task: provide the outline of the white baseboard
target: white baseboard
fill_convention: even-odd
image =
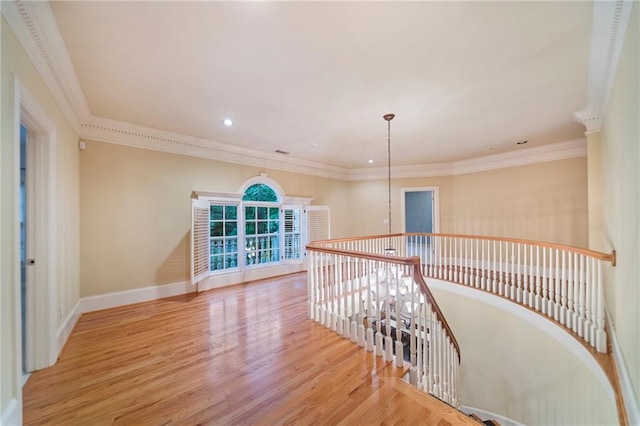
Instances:
[[[495,420],[500,423],[501,426],[525,426],[524,424],[495,413],[473,407],[462,405],[461,410],[466,414],[475,414],[483,420]]]
[[[610,340],[614,359],[622,395],[629,424],[630,425],[640,425],[640,405],[638,401],[638,397],[634,390],[630,375],[615,332],[610,314],[608,310],[606,310],[607,321],[606,322],[607,333]]]
[[[152,286],[117,292],[93,296],[84,297],[79,301],[81,313],[85,313],[153,300],[185,294],[196,290],[190,283],[184,281],[158,286]]]
[[[2,410],[2,414],[0,417],[0,426],[20,426],[22,423],[22,411],[20,406],[15,398],[12,398],[6,406]]]
[[[81,315],[85,313],[143,302],[169,297],[180,295],[195,291],[195,288],[187,282],[178,282],[169,284],[157,286],[153,286],[81,298],[67,316],[57,331],[56,345],[57,351],[56,356],[58,356],[66,343]],[[5,424],[1,422],[0,426]]]
[[[69,313],[57,331],[57,348],[56,357],[58,357],[61,351],[74,328],[82,313],[80,309],[81,301],[82,300],[78,300],[73,309]]]

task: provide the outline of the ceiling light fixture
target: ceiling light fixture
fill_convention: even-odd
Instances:
[[[370,164],[371,164],[375,161],[373,159],[369,159],[368,162]]]
[[[388,125],[388,138],[387,142],[388,164],[388,231],[390,237],[391,235],[391,171],[391,142],[390,135],[391,121],[395,116],[395,114],[390,113],[383,116],[383,119],[387,121]],[[388,254],[395,254],[395,250],[391,243],[391,238],[389,238],[389,247],[384,251]]]
[[[225,118],[223,122],[224,124],[224,125],[229,127],[233,125],[233,121],[231,119],[227,118],[226,119]]]

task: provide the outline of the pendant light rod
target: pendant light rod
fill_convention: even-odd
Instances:
[[[388,125],[388,232],[390,236],[391,234],[391,174],[391,147],[390,132],[391,120],[396,116],[392,112],[383,116],[383,119],[387,121]]]

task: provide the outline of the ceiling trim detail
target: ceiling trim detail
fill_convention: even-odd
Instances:
[[[26,52],[73,128],[78,132],[80,128],[80,123],[91,115],[72,63],[67,51],[48,2],[27,2],[18,0],[16,1],[3,2],[2,13],[19,40]]]
[[[392,179],[403,178],[428,177],[459,175],[526,165],[587,156],[587,148],[586,139],[577,139],[538,147],[524,148],[517,151],[491,155],[471,159],[448,163],[392,167]],[[349,171],[349,180],[365,180],[382,179],[387,177],[387,168],[376,168],[374,169],[355,169]]]
[[[1,11],[62,110],[80,138],[220,161],[343,180],[361,180],[386,178],[387,168],[348,169],[271,153],[267,153],[166,131],[93,116],[90,111],[50,6],[47,2],[29,2],[18,0],[3,3]],[[477,172],[582,156],[586,155],[586,141],[580,140],[566,142],[456,162],[392,167],[393,178],[445,176]],[[617,63],[623,40],[631,2],[619,0],[615,3],[616,30],[611,34],[614,39],[619,39],[620,47],[615,43],[607,44],[613,53],[608,55],[609,61]],[[591,71],[594,66],[594,54],[591,55],[589,93],[598,88],[594,81],[601,75]],[[609,86],[610,91],[615,69],[614,65]],[[609,2],[594,2],[594,22],[596,4]]]
[[[170,132],[92,116],[88,122],[81,125],[80,137],[84,139],[123,145],[226,162],[258,167],[344,180],[347,179],[348,173],[347,169],[310,161],[287,157],[280,154],[263,152]]]
[[[588,80],[587,99],[584,110],[574,113],[574,119],[585,126],[587,134],[600,131],[605,117],[611,92],[615,78],[617,67],[623,46],[633,1],[629,0],[618,0],[614,1],[593,1],[593,17]]]

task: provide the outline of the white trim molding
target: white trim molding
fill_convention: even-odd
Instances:
[[[48,2],[31,2],[17,0],[3,3],[2,13],[15,33],[71,124],[82,139],[123,145],[220,161],[327,178],[350,181],[380,179],[387,177],[385,168],[349,169],[274,153],[249,149],[186,135],[104,118],[92,116]],[[618,0],[614,2],[594,2],[594,29],[596,17],[604,29],[593,35],[591,60],[589,74],[589,101],[585,110],[591,111],[594,116],[602,118],[604,109],[600,106],[594,106],[596,97],[601,105],[608,100],[608,96],[595,96],[606,88],[610,90],[628,19],[631,0]],[[568,141],[501,154],[492,155],[456,162],[392,167],[392,178],[406,178],[448,176],[549,161],[586,155],[586,147],[583,154],[580,147],[570,146],[576,141]],[[601,70],[603,57],[607,62],[606,72]],[[606,32],[606,40],[602,41],[602,31]],[[607,78],[607,84],[599,81]]]
[[[75,131],[79,133],[80,123],[85,121],[90,115],[89,109],[74,68],[65,46],[49,3],[45,1],[35,2],[18,0],[3,2],[2,15],[4,15],[9,25],[17,36],[23,47]]]
[[[84,139],[123,145],[220,161],[225,162],[279,170],[302,174],[313,175],[335,179],[346,179],[347,169],[310,161],[285,156],[281,154],[254,150],[181,134],[93,116],[89,120],[81,125],[79,136]]]
[[[586,135],[600,131],[602,126],[602,120],[594,112],[587,110],[581,110],[583,111],[574,112],[573,115],[574,121],[575,121],[583,125],[586,129],[585,134]]]
[[[586,139],[582,138],[563,142],[522,149],[515,151],[485,156],[472,159],[448,163],[443,163],[427,165],[403,166],[391,168],[392,179],[401,178],[429,177],[459,175],[533,164],[587,156],[587,146]],[[355,169],[349,171],[349,180],[367,180],[387,178],[387,168],[377,168],[375,169]]]
[[[634,389],[630,374],[619,344],[611,316],[607,308],[606,310],[607,322],[606,320],[607,333],[611,342],[612,354],[614,358],[616,371],[618,377],[620,388],[629,425],[640,425],[640,403]]]
[[[151,286],[116,292],[86,297],[80,299],[79,304],[81,313],[85,313],[122,306],[176,296],[194,292],[195,288],[187,281],[155,286]]]
[[[56,345],[57,349],[56,355],[59,356],[59,355],[71,334],[80,317],[82,313],[81,308],[81,298],[75,305],[74,307],[68,314],[61,324],[57,331]]]
[[[27,297],[27,312],[34,312],[34,323],[27,322],[27,333],[33,343],[33,347],[28,345],[28,356],[33,356],[33,364],[29,368],[41,369],[54,364],[57,356],[55,341],[57,278],[57,233],[56,229],[57,207],[56,184],[57,180],[56,161],[56,128],[50,118],[16,76],[14,80],[14,128],[15,164],[20,164],[20,125],[24,124],[34,139],[33,145],[35,154],[34,175],[34,195],[40,206],[35,210],[35,237],[34,256],[36,263],[34,272],[37,291],[26,293],[34,295]],[[19,217],[20,202],[19,197],[19,168],[15,168],[15,194],[14,206],[16,217]],[[19,253],[20,229],[15,227],[15,252]],[[18,309],[16,320],[16,332],[20,337],[22,320]],[[15,275],[20,276],[20,260],[15,263]],[[22,345],[18,345],[17,350],[20,361],[22,358]],[[19,306],[20,282],[16,290],[18,297],[16,306]],[[18,371],[20,381],[22,367]]]
[[[586,104],[584,110],[574,113],[574,119],[586,127],[587,134],[599,131],[606,115],[608,104],[616,73],[617,66],[625,39],[625,35],[633,2],[632,0],[617,0],[613,1],[593,1],[593,16]]]

